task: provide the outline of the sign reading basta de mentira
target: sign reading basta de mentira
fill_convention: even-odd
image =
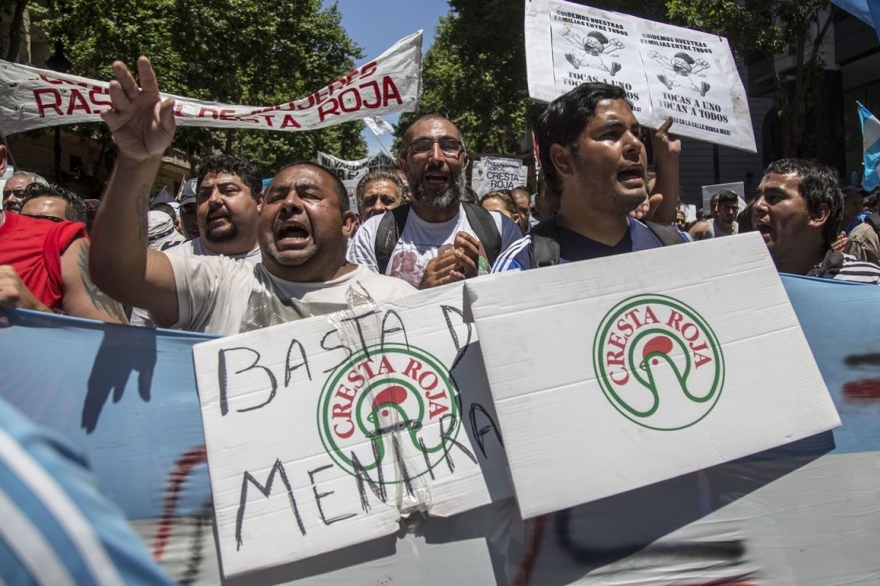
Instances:
[[[640,123],[656,128],[671,116],[674,120],[674,132],[680,135],[753,152],[756,148],[746,94],[726,38],[562,1],[534,0],[526,6],[526,44],[530,95],[538,100],[550,101],[583,83],[602,82],[623,87]]]

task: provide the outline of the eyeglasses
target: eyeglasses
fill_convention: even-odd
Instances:
[[[6,190],[3,191],[3,198],[4,200],[14,195],[21,200],[25,192],[25,187],[20,189]]]
[[[415,140],[403,151],[411,150],[413,154],[418,155],[425,154],[433,150],[434,144],[438,144],[443,155],[449,157],[456,157],[460,155],[463,149],[463,145],[461,141],[456,139],[451,138],[431,139],[424,138]]]
[[[48,220],[53,222],[58,223],[65,221],[63,218],[55,217],[57,216],[42,215],[26,214],[22,214],[22,215],[33,218],[38,219]]]

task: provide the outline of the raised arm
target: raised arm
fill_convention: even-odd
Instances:
[[[668,133],[674,119],[670,116],[655,132],[652,136],[652,142],[656,165],[656,181],[653,189],[649,195],[652,199],[659,194],[662,198],[656,208],[651,219],[655,222],[670,224],[676,219],[680,189],[679,156],[681,152],[681,140]]]
[[[178,300],[172,268],[166,255],[148,249],[147,230],[147,215],[150,191],[163,155],[174,135],[173,99],[161,100],[155,75],[147,57],[139,57],[138,70],[142,88],[138,87],[127,67],[118,61],[112,65],[116,79],[109,84],[113,110],[102,114],[119,149],[119,156],[94,222],[89,267],[93,283],[113,298],[126,305],[144,308],[152,312],[159,322],[171,324],[178,320]]]

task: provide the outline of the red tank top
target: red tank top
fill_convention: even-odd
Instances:
[[[84,224],[66,221],[57,223],[42,219],[37,219],[6,212],[4,222],[0,227],[0,265],[11,265],[17,272],[23,282],[40,301],[52,309],[60,309],[63,292],[60,257],[73,241],[86,235]]]

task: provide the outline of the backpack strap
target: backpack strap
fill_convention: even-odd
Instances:
[[[379,223],[374,244],[374,248],[379,274],[384,275],[391,257],[392,252],[396,245],[406,223],[411,204],[404,204],[384,214]]]
[[[501,251],[501,235],[493,217],[490,212],[478,205],[466,202],[462,202],[467,219],[471,227],[474,231],[478,239],[482,244],[487,255],[489,266],[493,266]]]
[[[531,240],[533,252],[533,261],[536,268],[540,267],[558,265],[560,260],[560,247],[558,241],[558,234],[556,226],[556,217],[555,215],[541,221],[530,229],[529,233]]]
[[[684,243],[685,241],[681,235],[673,226],[649,221],[644,223],[661,242],[665,246],[680,244]]]

